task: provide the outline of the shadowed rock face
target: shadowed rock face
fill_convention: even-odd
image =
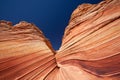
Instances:
[[[41,30],[40,30],[33,24],[25,22],[20,22],[20,23],[13,26],[11,22],[5,21],[0,21],[0,80],[120,80],[120,0],[105,0],[107,1],[103,1],[98,4],[83,4],[79,6],[78,7],[72,14],[69,24],[66,28],[65,31],[60,49],[58,51],[54,51],[49,41],[46,39]]]

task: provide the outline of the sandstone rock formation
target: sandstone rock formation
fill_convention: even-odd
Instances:
[[[23,22],[21,22],[13,27],[10,24],[9,26],[9,22],[7,22],[1,21],[0,24],[0,80],[35,80],[40,79],[38,80],[43,80],[52,70],[57,68],[56,63],[55,57],[55,53],[51,47],[49,41],[45,38],[40,30],[35,27],[35,25],[29,23]]]
[[[107,0],[103,1],[98,4],[83,4],[79,6],[78,7],[72,14],[69,24],[66,28],[65,31],[60,49],[58,51],[54,51],[49,41],[46,39],[41,30],[40,30],[33,24],[25,22],[20,22],[20,23],[13,26],[11,22],[5,21],[0,21],[0,80],[120,80],[120,0]]]

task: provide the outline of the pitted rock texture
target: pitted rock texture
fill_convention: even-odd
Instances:
[[[0,21],[0,80],[120,80],[120,0],[106,0],[96,4],[83,4],[77,7],[77,9],[72,13],[71,18],[68,25],[65,30],[60,49],[56,52],[52,47],[50,43],[44,35],[41,30],[38,29],[34,24],[28,23],[24,21],[19,23],[15,25],[12,25],[12,23],[8,21]]]

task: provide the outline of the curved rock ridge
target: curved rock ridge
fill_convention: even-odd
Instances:
[[[20,23],[13,26],[12,25],[10,22],[4,21],[0,21],[0,80],[39,80],[37,79],[42,80],[46,77],[47,77],[50,72],[51,72],[55,69],[57,69],[57,66],[55,58],[55,52],[52,48],[49,42],[44,36],[42,32],[34,25],[30,23],[24,22],[20,22]]]
[[[116,78],[115,80],[120,80],[120,4],[120,0],[106,0],[108,1],[103,1],[97,4],[83,4],[77,7],[77,9],[73,12],[68,26],[66,27],[62,42],[62,44],[60,48],[57,52],[56,58],[59,66],[65,66],[66,64],[66,68],[70,66],[72,66],[81,69],[81,68],[87,72],[88,72],[97,76],[99,76],[103,77],[103,80],[107,80],[105,77],[119,76],[119,78],[118,79]],[[99,80],[97,79],[87,79],[90,80]]]
[[[120,0],[105,0],[97,4],[83,4],[78,6],[74,11],[71,16],[71,18],[68,25],[65,30],[60,49],[56,52],[52,47],[50,43],[44,35],[42,31],[39,29],[33,24],[23,21],[15,25],[12,25],[12,23],[8,21],[3,21],[5,20],[0,21],[0,80],[120,80]]]

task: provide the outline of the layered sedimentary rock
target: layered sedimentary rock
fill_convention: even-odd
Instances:
[[[62,42],[62,44],[59,50],[58,51],[54,51],[49,41],[46,39],[41,30],[40,30],[33,24],[25,22],[21,22],[18,24],[14,25],[13,26],[11,22],[5,21],[0,21],[0,80],[120,80],[120,0],[107,0],[101,2],[97,4],[83,4],[77,7],[77,9],[72,13],[70,21],[67,27],[66,27]]]
[[[102,77],[102,80],[107,80],[108,78],[106,77],[112,77],[119,76],[119,78],[112,78],[112,80],[120,80],[120,36],[120,0],[106,0],[108,1],[103,1],[98,4],[83,4],[79,6],[78,7],[73,13],[70,20],[69,24],[66,28],[63,38],[62,43],[62,45],[59,50],[57,56],[56,54],[57,61],[59,66],[65,66],[66,68],[70,66],[72,66],[71,70],[73,67],[84,70],[94,75]],[[95,79],[90,76],[88,77],[86,77],[85,80],[100,80],[97,78]],[[75,77],[77,75],[71,74],[70,75]],[[76,74],[79,72],[77,69]],[[71,72],[69,71],[65,71],[69,73]],[[78,80],[73,78],[72,80]],[[78,78],[80,75],[79,73]]]
[[[10,22],[1,21],[0,24],[0,80],[39,80],[37,79],[42,80],[53,70],[57,68],[55,58],[55,53],[51,46],[49,42],[43,35],[41,31],[35,27],[35,25],[25,22],[21,22],[18,24],[14,26],[12,26]]]

